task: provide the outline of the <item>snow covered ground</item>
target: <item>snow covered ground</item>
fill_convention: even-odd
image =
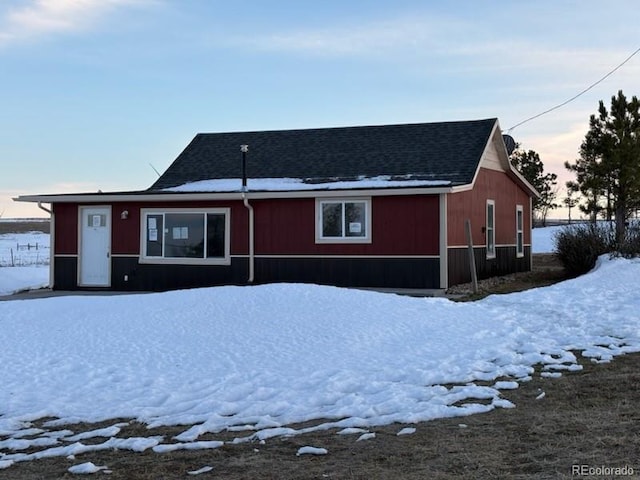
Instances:
[[[555,234],[565,227],[565,225],[561,225],[559,226],[553,226],[541,228],[534,228],[532,231],[532,253],[549,253],[555,251],[554,238]]]
[[[390,423],[410,424],[442,417],[461,416],[515,406],[500,396],[500,390],[511,389],[531,377],[534,364],[544,364],[543,376],[555,377],[564,371],[580,369],[572,350],[596,361],[608,361],[616,355],[640,351],[640,260],[602,259],[595,270],[585,276],[548,287],[461,304],[442,299],[402,297],[390,294],[299,284],[279,284],[249,287],[219,287],[152,294],[105,297],[70,296],[44,299],[0,302],[2,386],[0,390],[0,467],[49,456],[66,456],[99,449],[169,450],[220,447],[221,441],[199,438],[208,432],[232,431],[238,443],[318,429],[351,429],[375,443],[374,427]],[[159,436],[121,438],[122,423],[93,432],[71,432],[64,424],[103,421],[112,418],[131,418],[151,426],[184,425],[184,431],[173,439]],[[295,431],[289,425],[314,419],[316,426]],[[32,422],[43,417],[58,418],[41,426]],[[105,437],[105,442],[82,442],[90,437]],[[477,381],[490,381],[492,386],[477,385]]]
[[[0,234],[0,267],[13,266],[21,266],[48,265],[50,257],[50,234],[39,232],[32,232],[30,233],[18,233]]]
[[[42,232],[34,232],[30,233],[0,234],[0,295],[7,295],[21,290],[46,287],[49,282],[50,242],[50,235]]]
[[[236,442],[257,441],[314,430],[336,428],[340,434],[356,434],[353,439],[375,442],[374,427],[399,422],[398,435],[413,433],[406,425],[443,417],[462,416],[515,406],[500,395],[530,378],[535,364],[544,364],[542,376],[554,377],[580,368],[572,350],[596,361],[609,361],[616,355],[640,351],[640,260],[601,258],[594,272],[553,286],[508,295],[492,296],[474,303],[457,303],[435,298],[414,298],[373,292],[300,284],[281,284],[247,287],[219,287],[152,294],[113,296],[74,296],[0,302],[2,386],[0,393],[0,469],[18,462],[112,448],[160,452],[221,447],[222,441],[201,438],[204,433],[234,432]],[[99,421],[126,417],[152,426],[184,425],[182,433],[170,439],[155,435],[133,438],[121,436],[123,422],[90,432],[67,430],[68,424]],[[71,467],[80,474],[109,468],[89,462]],[[332,454],[319,446],[311,446],[298,454]],[[296,431],[290,425],[313,420],[316,426]],[[58,419],[41,424],[33,422],[44,417]]]
[[[26,266],[24,267],[0,267],[0,296],[7,295],[24,290],[29,290],[47,287],[49,283],[49,266]]]

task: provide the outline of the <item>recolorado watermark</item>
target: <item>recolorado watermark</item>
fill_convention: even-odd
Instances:
[[[617,476],[632,476],[639,472],[629,465],[615,467],[602,465],[597,466],[589,465],[572,465],[571,470],[571,475],[578,477],[586,477],[595,476],[599,477],[606,476],[610,477]]]

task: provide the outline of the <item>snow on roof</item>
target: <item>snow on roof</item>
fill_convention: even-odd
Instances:
[[[454,185],[464,185],[472,183],[480,161],[493,132],[499,129],[497,118],[479,120],[405,124],[242,132],[199,133],[148,190],[156,191],[182,184],[216,178],[223,179],[239,176],[241,171],[239,145],[248,144],[247,171],[256,178],[273,178],[354,179],[360,176],[423,174],[425,179],[449,180]]]
[[[259,191],[301,191],[324,190],[370,189],[383,188],[437,187],[451,186],[451,182],[440,180],[426,180],[407,178],[398,178],[385,175],[373,177],[360,177],[354,180],[326,181],[312,184],[308,179],[292,178],[251,178],[247,180],[247,185],[250,190]],[[235,192],[241,190],[242,182],[241,178],[231,178],[227,179],[216,179],[197,181],[163,189],[163,191],[178,192]]]

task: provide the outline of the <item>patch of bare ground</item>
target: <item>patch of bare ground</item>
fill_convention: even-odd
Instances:
[[[565,271],[560,261],[555,253],[532,254],[532,271],[511,274],[503,276],[489,278],[478,281],[478,292],[474,293],[471,283],[452,286],[447,290],[447,294],[460,301],[472,301],[480,299],[492,294],[510,293],[554,284],[570,278]]]
[[[640,475],[640,411],[636,408],[640,401],[640,353],[618,357],[611,363],[597,365],[583,359],[584,370],[553,379],[545,378],[536,373],[531,381],[522,383],[519,389],[503,391],[503,396],[515,404],[516,408],[494,410],[488,413],[415,424],[415,434],[400,436],[395,435],[404,425],[397,424],[370,429],[377,434],[372,440],[356,441],[358,435],[337,435],[336,430],[268,440],[264,443],[227,444],[215,450],[180,451],[158,454],[148,450],[142,453],[108,450],[77,455],[75,459],[55,458],[19,463],[0,471],[0,479],[62,479],[77,478],[67,470],[72,465],[90,461],[99,466],[109,466],[109,479],[159,479],[192,478],[186,473],[210,465],[213,469],[197,478],[252,479],[450,479],[504,478],[527,479],[574,478],[573,466],[584,465],[594,468],[631,468]],[[185,427],[149,429],[135,422],[121,431],[118,437],[164,435],[166,440],[183,431]],[[328,454],[323,456],[295,455],[301,446],[313,446],[328,449]],[[73,425],[64,427],[76,431],[85,431],[115,424],[116,420],[98,425]],[[230,440],[237,434],[210,435],[211,439]],[[613,478],[606,475],[592,478]]]

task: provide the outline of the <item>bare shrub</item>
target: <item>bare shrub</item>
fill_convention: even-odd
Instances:
[[[571,225],[562,229],[555,234],[553,239],[557,255],[569,275],[576,276],[586,273],[594,267],[599,256],[616,250],[615,237],[615,229],[613,225],[608,223],[588,223]]]

